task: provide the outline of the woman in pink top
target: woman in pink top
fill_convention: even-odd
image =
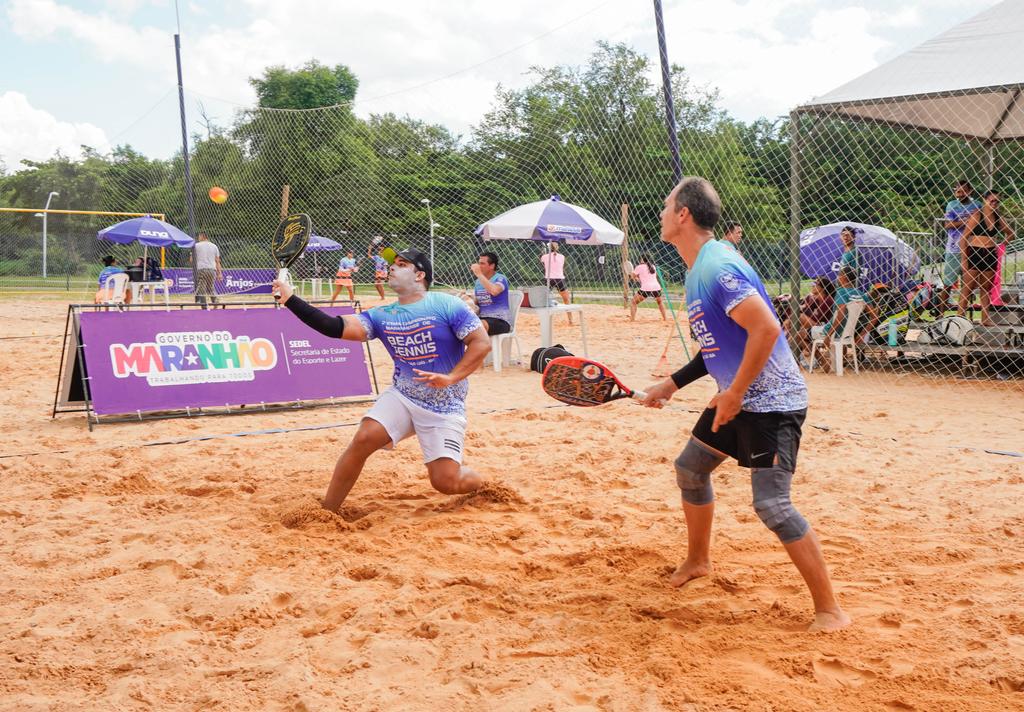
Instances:
[[[661,313],[662,321],[667,319],[665,308],[663,302],[662,292],[655,265],[648,254],[644,254],[641,261],[634,269],[630,276],[632,280],[639,282],[639,287],[630,306],[630,319],[634,321],[638,305],[648,297],[655,299]]]
[[[550,242],[548,246],[550,250],[539,257],[544,267],[545,280],[550,287],[558,291],[564,303],[568,305],[571,301],[564,272],[565,256],[560,254],[558,243]],[[568,315],[569,324],[572,324],[572,315]]]

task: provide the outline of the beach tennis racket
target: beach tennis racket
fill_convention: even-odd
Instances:
[[[631,390],[621,382],[607,366],[587,358],[572,356],[562,356],[549,361],[543,373],[542,387],[545,392],[557,400],[570,405],[586,407],[601,405],[618,399],[631,398],[642,400],[647,397],[644,392]]]
[[[272,241],[271,252],[279,268],[278,280],[290,284],[291,282],[288,268],[296,261],[306,248],[312,231],[312,225],[310,217],[306,214],[288,215],[278,226]],[[280,295],[275,293],[273,297],[279,301]]]

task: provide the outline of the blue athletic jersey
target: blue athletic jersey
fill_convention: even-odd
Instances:
[[[484,288],[480,280],[476,280],[474,288],[474,296],[479,309],[479,317],[489,317],[511,322],[511,311],[509,303],[509,283],[506,277],[500,273],[495,273],[490,279],[491,283],[503,285],[504,289],[500,294],[493,296]]]
[[[464,414],[468,383],[465,379],[445,388],[436,388],[414,381],[414,369],[437,373],[450,373],[463,356],[465,348],[462,340],[475,330],[482,327],[481,322],[462,300],[454,296],[442,293],[427,293],[422,300],[406,305],[396,303],[372,308],[357,315],[367,332],[369,338],[379,338],[395,363],[393,385],[400,393],[427,410],[443,414]]]
[[[382,272],[387,272],[389,269],[389,264],[385,258],[379,255],[373,257],[375,271]]]
[[[690,326],[701,347],[701,353],[709,372],[722,392],[732,384],[742,359],[747,339],[747,331],[729,317],[730,310],[752,295],[759,296],[775,314],[771,301],[755,271],[738,252],[712,239],[702,247],[695,263],[686,276],[686,300]],[[807,407],[807,392],[805,383],[784,335],[780,334],[769,359],[744,396],[742,409],[753,412],[796,411]]]
[[[966,203],[954,199],[947,202],[945,216],[946,221],[959,220],[966,220],[972,213],[978,210],[982,207],[980,202],[976,200],[972,200]],[[947,229],[947,238],[946,253],[959,254],[960,250],[959,242],[963,232],[963,228]]]
[[[356,261],[354,258],[342,257],[339,263],[338,271],[352,271],[356,266]]]
[[[124,272],[122,268],[115,266],[106,266],[101,271],[98,278],[98,283],[101,288],[105,286],[105,281],[112,275]]]

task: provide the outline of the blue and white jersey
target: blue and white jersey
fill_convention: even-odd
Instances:
[[[355,258],[344,257],[340,259],[338,269],[339,272],[350,272],[354,270],[357,264]]]
[[[726,390],[734,380],[746,347],[747,331],[729,317],[731,310],[751,295],[759,296],[775,314],[771,301],[755,271],[736,251],[712,239],[702,247],[692,268],[688,271],[686,279],[686,300],[690,326],[699,344],[706,367],[721,391]],[[784,334],[780,334],[767,363],[746,392],[742,406],[745,411],[760,412],[794,411],[807,408],[807,389],[802,375],[789,347]]]
[[[506,277],[500,273],[495,273],[489,280],[494,284],[499,284],[503,286],[503,291],[495,296],[487,292],[480,280],[476,280],[474,288],[474,297],[479,309],[479,316],[500,319],[511,323],[511,311],[509,301],[509,283]]]
[[[388,272],[390,266],[386,259],[379,255],[373,256],[374,268],[376,272]]]
[[[378,338],[395,362],[393,382],[395,389],[418,405],[435,413],[464,415],[468,384],[466,379],[445,388],[436,388],[414,381],[414,369],[437,373],[450,373],[463,356],[465,349],[462,340],[474,330],[482,327],[480,320],[463,301],[452,295],[428,292],[423,299],[411,304],[404,305],[397,303],[372,308],[357,315],[367,332],[369,338]]]

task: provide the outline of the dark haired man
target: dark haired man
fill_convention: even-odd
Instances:
[[[489,336],[511,332],[511,311],[509,301],[509,282],[503,274],[497,272],[498,256],[492,252],[485,252],[480,254],[476,263],[470,265],[470,269],[477,279],[474,285],[474,299],[479,309],[479,316]]]
[[[741,241],[743,237],[743,229],[740,223],[733,221],[727,221],[724,226],[723,242],[728,245],[739,251]]]
[[[690,326],[701,347],[699,355],[667,379],[648,388],[644,405],[660,408],[678,389],[710,373],[720,388],[692,429],[691,438],[675,461],[677,483],[681,490],[688,537],[688,554],[669,579],[676,587],[710,573],[710,539],[714,509],[711,473],[729,456],[751,470],[754,509],[760,519],[780,540],[810,589],[816,613],[810,630],[842,629],[851,622],[836,601],[818,539],[812,529],[790,501],[790,491],[807,403],[807,389],[758,274],[735,251],[714,239],[714,230],[721,213],[721,202],[713,186],[703,178],[687,177],[669,193],[661,215],[663,241],[674,247],[687,266],[686,295]]]
[[[954,197],[946,205],[944,226],[947,233],[947,239],[942,279],[943,287],[943,304],[946,300],[945,296],[961,276],[961,269],[962,257],[960,253],[960,241],[969,216],[981,208],[981,203],[977,200],[972,198],[973,189],[969,181],[961,178],[954,186]]]
[[[465,427],[465,401],[468,390],[467,376],[480,367],[491,346],[478,318],[459,298],[447,294],[427,292],[432,281],[432,264],[423,252],[410,248],[398,253],[388,272],[388,284],[399,295],[396,303],[379,306],[354,315],[331,316],[298,298],[289,284],[276,281],[272,284],[285,306],[310,327],[327,336],[363,342],[377,337],[394,360],[393,385],[382,393],[372,408],[367,412],[353,438],[337,463],[322,506],[336,512],[354,485],[370,455],[382,448],[391,448],[406,437],[417,434],[432,487],[445,494],[457,494],[475,491],[484,483],[480,475],[462,464]]]

